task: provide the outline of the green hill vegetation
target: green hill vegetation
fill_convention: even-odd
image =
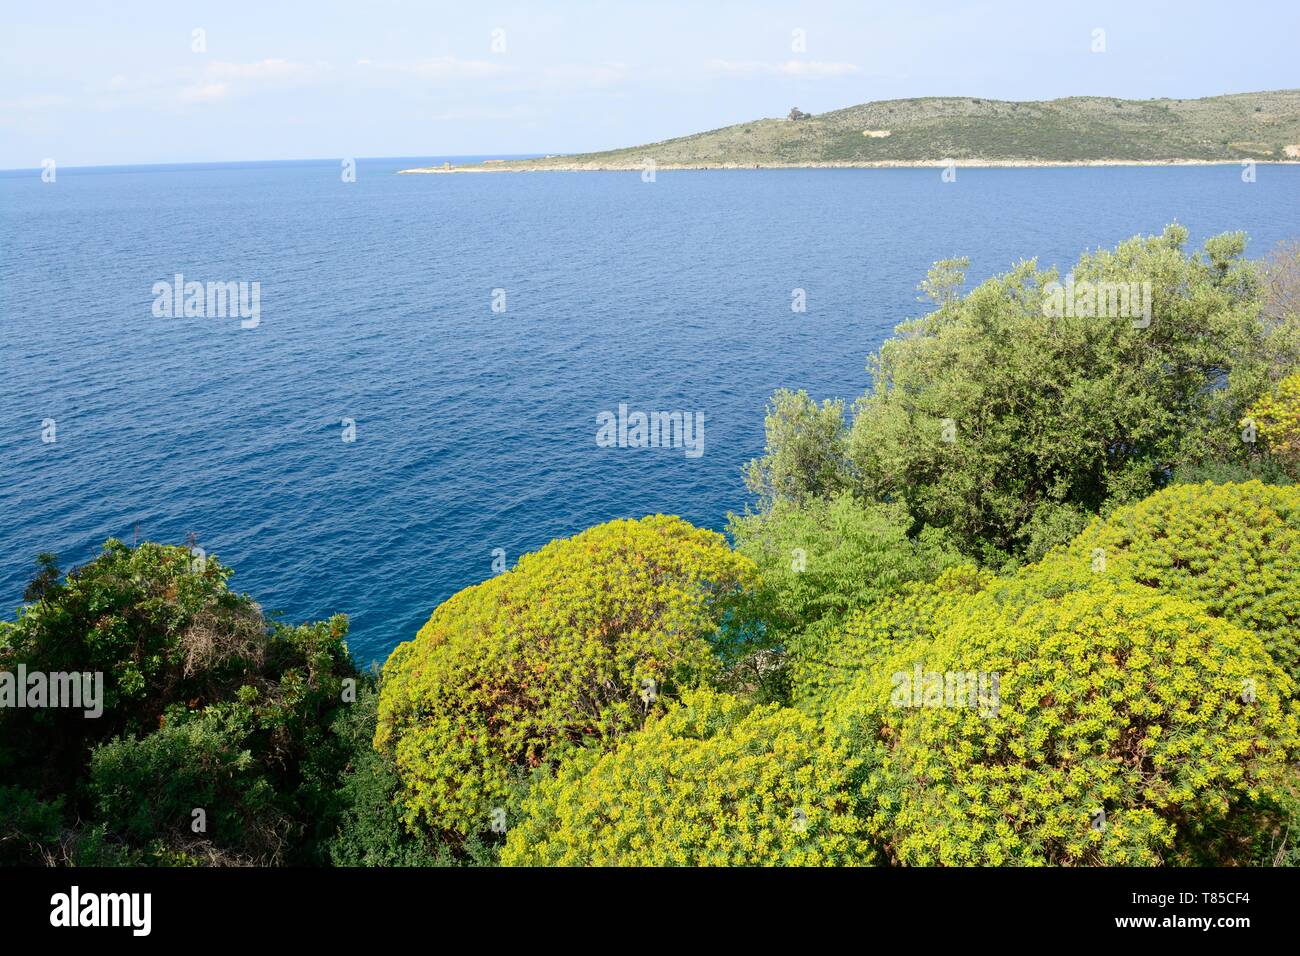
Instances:
[[[967,97],[933,97],[872,102],[801,118],[762,119],[649,144],[598,152],[453,167],[465,171],[530,171],[584,169],[634,169],[652,159],[658,168],[937,164],[948,161],[970,164],[1046,164],[1274,161],[1300,160],[1300,90],[1282,90],[1191,99],[1126,100],[1107,97],[1073,97],[1047,101],[1016,102]]]
[[[745,473],[755,507],[730,519],[728,538],[667,515],[609,522],[551,544],[443,602],[377,674],[359,673],[346,653],[346,618],[292,626],[269,620],[251,598],[228,590],[229,568],[179,546],[109,542],[94,562],[65,574],[44,554],[15,621],[0,622],[0,674],[93,670],[104,674],[103,716],[42,707],[0,707],[0,863],[26,865],[1300,865],[1300,245],[1284,246],[1263,262],[1244,258],[1245,236],[1223,234],[1190,251],[1180,226],[1081,257],[1073,274],[1099,281],[1151,281],[1152,321],[1048,313],[1050,274],[1027,262],[964,293],[961,261],[938,262],[921,284],[935,308],[901,327],[872,360],[869,387],[851,406],[782,390],[770,401],[764,454]]]

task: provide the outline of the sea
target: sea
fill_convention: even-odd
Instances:
[[[916,285],[936,259],[969,256],[969,287],[1030,257],[1066,272],[1080,253],[1182,222],[1195,245],[1220,231],[1245,230],[1253,257],[1300,233],[1300,166],[1241,166],[960,169],[946,182],[940,169],[810,169],[631,172],[398,175],[399,169],[473,160],[472,156],[276,162],[23,170],[0,172],[0,619],[15,617],[38,552],[54,552],[65,569],[89,561],[107,538],[190,543],[235,569],[230,583],[291,623],[347,613],[353,657],[368,665],[411,638],[439,603],[552,540],[614,518],[669,512],[716,531],[751,504],[741,469],[763,450],[764,405],[783,386],[850,403],[868,387],[866,360],[899,323],[925,313]],[[662,411],[692,425],[691,443],[598,440],[602,422]]]

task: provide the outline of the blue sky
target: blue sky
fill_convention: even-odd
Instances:
[[[1300,86],[1300,3],[1290,0],[1259,2],[888,2],[537,2],[529,3],[361,2],[72,2],[7,4],[0,44],[0,168],[31,168],[52,157],[61,165],[584,151],[647,142],[801,108],[814,113],[876,99],[940,94],[1031,100],[1081,94],[1180,98]],[[1090,51],[1097,27],[1105,31],[1105,53]],[[206,50],[194,51],[194,30],[203,29]]]

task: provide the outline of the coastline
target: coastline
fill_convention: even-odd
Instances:
[[[1206,159],[1133,160],[1112,159],[1056,161],[1030,160],[947,160],[835,161],[788,163],[677,163],[655,164],[655,171],[791,169],[943,168],[950,165],[960,168],[1068,168],[1126,166],[1132,167],[1240,165],[1248,160],[1260,165],[1300,165],[1300,159],[1270,160]],[[539,165],[534,161],[503,161],[498,163],[440,167],[424,167],[399,170],[397,174],[432,174],[532,172],[641,172],[645,167],[643,162],[629,163],[600,163],[596,162],[568,163],[561,162]]]

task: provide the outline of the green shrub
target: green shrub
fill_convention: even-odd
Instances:
[[[849,486],[861,500],[905,503],[914,525],[947,528],[964,553],[990,564],[1039,556],[1076,535],[1088,516],[1139,499],[1166,484],[1172,469],[1211,462],[1246,463],[1251,451],[1240,439],[1240,419],[1282,369],[1300,364],[1300,316],[1261,314],[1265,302],[1258,267],[1244,258],[1245,236],[1237,232],[1208,239],[1200,253],[1185,253],[1186,229],[1170,225],[1161,236],[1133,238],[1112,249],[1083,255],[1071,270],[1076,283],[1150,283],[1151,321],[1137,314],[1113,317],[1105,307],[1052,316],[1050,284],[1063,278],[1028,261],[961,296],[955,293],[960,264],[949,261],[925,285],[938,309],[902,325],[871,362],[872,388],[855,403],[852,426],[845,432],[839,408],[780,392],[769,416],[766,455],[750,467],[751,485],[766,501],[828,495]]]
[[[68,709],[0,710],[0,737],[16,765],[41,769],[40,785],[68,791],[82,774],[90,746],[118,735],[145,733],[156,729],[166,708],[179,701],[201,704],[227,697],[258,666],[267,630],[259,609],[248,597],[230,592],[225,584],[231,572],[212,557],[198,562],[188,548],[145,543],[134,549],[110,539],[95,560],[60,579],[52,556],[44,555],[40,572],[27,591],[33,602],[22,608],[16,622],[0,622],[0,669],[13,670],[21,663],[31,672],[103,672],[103,715],[91,721]]]
[[[793,642],[790,654],[792,702],[807,713],[822,714],[863,676],[907,642],[932,640],[948,613],[962,605],[962,599],[979,591],[992,577],[967,564],[944,572],[933,583],[914,583],[852,615],[844,622],[832,621],[804,632]]]
[[[59,797],[51,801],[41,800],[34,792],[18,786],[0,785],[0,865],[28,865],[41,862],[44,856],[59,840],[62,828],[63,798]]]
[[[418,830],[412,830],[403,823],[400,797],[401,781],[391,763],[373,748],[379,692],[369,685],[360,691],[356,703],[336,717],[333,731],[347,746],[349,759],[338,786],[337,830],[328,845],[329,860],[333,865],[391,867],[446,866],[460,862],[449,846]],[[480,861],[491,860],[491,854],[480,846]]]
[[[122,737],[98,747],[92,756],[89,789],[99,818],[109,823],[111,830],[139,847],[158,842],[169,848],[202,854],[212,847],[214,858],[223,862],[278,863],[284,860],[285,850],[298,836],[291,821],[283,813],[274,787],[246,745],[241,726],[249,718],[247,713],[209,714],[172,723],[143,738]]]
[[[1245,483],[1254,480],[1273,485],[1289,485],[1295,483],[1276,459],[1270,456],[1255,456],[1243,461],[1215,461],[1201,462],[1178,466],[1172,473],[1171,484],[1202,484],[1206,483],[1221,484]]]
[[[796,392],[781,388],[770,400],[765,417],[766,451],[764,458],[750,461],[745,474],[746,486],[766,504],[781,501],[798,504],[811,498],[830,497],[851,486],[847,450],[844,440],[843,402],[826,400],[819,406],[803,389]]]
[[[17,621],[0,624],[6,664],[22,662],[34,671],[105,671],[107,721],[146,723],[159,715],[172,700],[195,698],[238,682],[251,659],[256,659],[265,628],[259,608],[246,596],[230,592],[225,584],[232,572],[213,557],[198,559],[189,548],[145,542],[135,549],[110,539],[96,559],[72,572],[60,583],[50,555],[29,592],[39,599],[21,609]]]
[[[1254,424],[1268,451],[1290,477],[1300,479],[1300,372],[1295,372],[1280,381],[1247,412],[1247,421]]]
[[[761,578],[754,594],[755,614],[764,621],[768,646],[781,646],[790,638],[827,617],[836,621],[855,609],[870,604],[911,581],[930,580],[962,559],[941,534],[929,528],[914,538],[907,534],[911,523],[905,509],[896,505],[860,505],[847,492],[830,499],[811,498],[800,504],[783,500],[774,502],[768,510],[740,517],[732,514],[729,527],[738,551],[755,562]]]
[[[255,862],[318,863],[337,828],[336,788],[349,754],[330,726],[339,710],[349,706],[344,682],[360,677],[347,654],[347,618],[293,626],[267,622],[251,598],[226,589],[230,571],[211,556],[197,559],[188,548],[145,543],[134,549],[110,540],[96,559],[61,579],[53,556],[44,555],[17,621],[0,623],[0,667],[56,672],[103,672],[103,716],[87,720],[79,710],[49,708],[0,710],[0,770],[61,809],[64,833],[49,859],[76,865],[123,865],[142,860],[158,865]],[[191,830],[191,810],[206,810],[207,832]]]
[[[658,516],[607,523],[523,557],[513,570],[456,594],[437,609],[413,641],[398,646],[384,668],[375,744],[398,767],[407,824],[422,820],[435,829],[466,835],[488,830],[497,809],[509,811],[530,772],[587,738],[610,738],[635,728],[675,690],[713,678],[719,668],[710,643],[731,603],[753,580],[753,563],[733,553],[719,534],[694,528],[677,517]]]
[[[607,753],[584,749],[537,785],[523,805],[523,819],[510,830],[501,858],[505,865],[687,866],[830,865],[870,861],[848,787],[853,760],[824,746],[818,724],[797,711],[772,705],[756,707],[729,696],[701,690],[688,693],[664,715],[650,720],[642,731],[625,736]]]
[[[1259,638],[1186,600],[1100,579],[1091,587],[1019,604],[998,598],[992,588],[970,598],[945,619],[934,641],[909,643],[844,696],[829,719],[832,741],[862,761],[858,774],[869,830],[896,862],[924,865],[1085,864],[1142,865],[1199,861],[1236,850],[1223,844],[1220,831],[1229,825],[1258,833],[1273,821],[1274,806],[1292,788],[1300,737],[1291,679],[1272,662]],[[978,702],[934,687],[932,675],[997,675],[996,693],[986,694],[992,680],[981,683]],[[909,695],[920,669],[925,694]]]
[[[1003,592],[1018,595],[1084,587],[1099,576],[1118,581],[1129,581],[1202,604],[1209,611],[1258,634],[1276,662],[1294,678],[1300,679],[1300,488],[1273,486],[1254,481],[1240,484],[1175,485],[1093,523],[1067,547],[1021,575],[999,585]]]

